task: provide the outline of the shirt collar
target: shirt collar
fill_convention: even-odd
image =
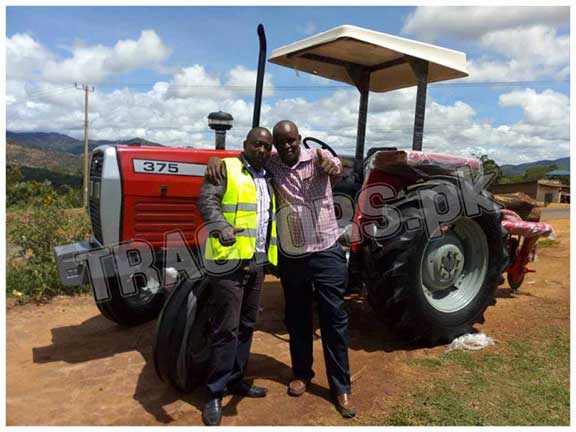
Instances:
[[[290,166],[284,163],[279,154],[272,155],[270,160],[277,164],[291,169],[295,169],[300,163],[312,160],[313,158],[312,150],[306,148],[301,145],[298,161],[294,165]]]
[[[251,172],[261,176],[265,176],[267,175],[267,171],[263,167],[260,171],[256,171],[250,164],[246,158],[245,159],[244,153],[240,153],[239,157],[242,162],[244,166],[243,168],[246,169]]]
[[[298,162],[308,161],[312,159],[312,150],[301,147],[300,151],[299,160]]]

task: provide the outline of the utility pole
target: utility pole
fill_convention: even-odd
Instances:
[[[79,85],[75,82],[75,88],[79,90],[83,90],[85,93],[84,114],[84,160],[83,183],[83,204],[85,209],[89,208],[88,207],[88,184],[89,178],[88,155],[88,92],[94,92],[94,86],[91,87],[85,84]]]

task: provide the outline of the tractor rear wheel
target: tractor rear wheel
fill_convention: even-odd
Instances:
[[[406,230],[385,241],[372,241],[365,253],[370,263],[368,270],[368,300],[382,320],[388,323],[399,333],[413,341],[432,345],[450,341],[463,334],[470,332],[474,324],[484,322],[483,314],[487,307],[495,304],[495,291],[501,280],[501,274],[507,263],[507,253],[504,242],[505,234],[501,226],[501,212],[496,211],[483,213],[474,217],[460,216],[448,224],[442,226],[442,235],[437,238],[430,238],[425,229]],[[412,190],[395,206],[404,222],[425,217],[428,210],[420,202],[418,190]],[[419,186],[427,188],[435,186],[433,181]]]

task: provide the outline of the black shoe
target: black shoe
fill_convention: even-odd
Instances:
[[[265,388],[254,385],[250,385],[244,381],[240,381],[240,382],[228,388],[227,394],[234,395],[238,395],[251,398],[259,398],[267,396],[267,389]]]
[[[217,397],[218,398],[210,398],[206,403],[203,408],[202,413],[202,420],[206,426],[216,426],[220,425],[222,417],[222,413],[221,398]]]

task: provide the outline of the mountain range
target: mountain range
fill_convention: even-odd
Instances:
[[[51,150],[74,155],[82,155],[84,151],[84,141],[76,139],[66,135],[58,133],[34,132],[16,132],[6,131],[6,142],[14,144],[24,147],[34,148],[44,150]],[[134,138],[127,140],[88,140],[89,152],[99,145],[122,144],[127,144],[138,143],[148,146],[163,146],[163,145],[140,138]]]
[[[527,169],[542,166],[552,165],[556,165],[557,169],[570,170],[570,157],[566,157],[553,160],[544,160],[516,165],[501,165],[500,167],[504,176],[522,176]]]
[[[6,131],[7,151],[7,162],[17,165],[48,169],[54,171],[66,173],[80,173],[82,169],[82,157],[84,149],[83,141],[58,133],[34,132],[16,132]],[[505,164],[500,166],[505,176],[522,176],[528,168],[555,164],[558,169],[570,170],[570,157],[566,157],[553,160],[544,160],[516,165]],[[89,151],[98,146],[108,144],[126,144],[139,143],[146,146],[164,146],[158,143],[139,138],[115,141],[109,140],[89,140]]]

